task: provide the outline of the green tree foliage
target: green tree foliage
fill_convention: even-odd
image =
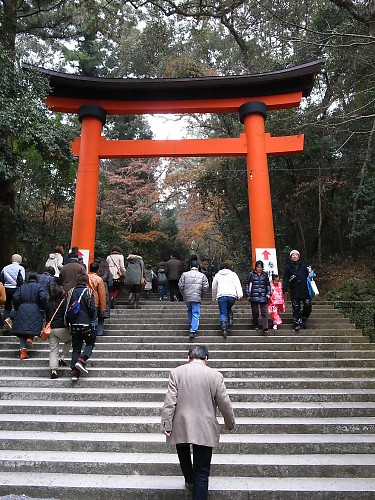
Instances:
[[[231,36],[232,44],[227,38],[224,50],[239,54],[233,61],[243,60],[242,71],[259,72],[272,70],[322,57],[326,58],[326,67],[317,80],[312,97],[305,100],[298,111],[270,112],[265,128],[274,135],[305,133],[305,149],[303,155],[269,159],[277,248],[281,251],[289,245],[301,248],[306,256],[315,256],[320,260],[322,255],[367,253],[374,245],[374,225],[370,215],[374,195],[371,182],[374,175],[374,84],[375,40],[373,34],[374,2],[302,2],[292,1],[237,2],[222,17],[217,14],[228,6],[226,2],[205,3],[191,2],[174,3],[152,2],[162,10],[181,18],[195,21],[197,26],[204,26],[202,18],[209,19],[209,25],[213,30],[225,27]],[[236,211],[231,211],[231,197],[223,187],[226,174],[217,165],[226,165],[232,182],[236,183],[237,161],[230,159],[216,164],[212,171],[204,171],[196,186],[205,186],[205,195],[220,196],[227,218],[226,238],[235,225]],[[222,128],[217,122],[230,122],[231,117],[211,117],[205,120],[195,120],[204,136],[222,136]],[[233,117],[233,123],[226,127],[227,136],[238,135],[237,127],[238,117]],[[244,176],[235,200],[245,200],[246,183]],[[217,219],[219,227],[223,219],[221,214]]]
[[[27,247],[31,255],[36,253],[30,233],[30,220],[22,221],[24,213],[21,207],[26,206],[28,211],[34,205],[37,214],[47,212],[48,207],[40,206],[44,203],[60,204],[64,193],[54,193],[70,168],[72,159],[66,138],[67,134],[66,128],[55,119],[44,105],[44,97],[48,90],[48,83],[37,74],[22,71],[7,53],[1,52],[0,57],[0,128],[2,132],[0,136],[0,183],[2,187],[0,198],[0,208],[2,215],[2,228],[7,237],[1,239],[0,249],[2,265],[8,262],[11,254],[16,250],[16,228],[25,227],[18,241],[18,252]],[[47,227],[41,233],[34,227],[39,239],[48,234]],[[27,192],[31,195],[27,203],[25,197]],[[23,242],[30,240],[29,245],[23,246]],[[36,201],[40,194],[40,205]]]
[[[273,136],[305,133],[305,146],[303,155],[270,158],[269,163],[277,248],[280,255],[291,246],[300,248],[306,256],[321,259],[326,255],[338,254],[343,256],[367,253],[375,245],[375,233],[372,213],[375,202],[374,177],[374,132],[375,2],[328,0],[313,2],[306,0],[220,0],[216,2],[192,0],[131,0],[24,1],[5,0],[0,7],[1,25],[0,43],[11,55],[10,71],[6,70],[4,90],[12,87],[16,48],[27,62],[92,76],[129,77],[188,77],[253,73],[271,71],[324,57],[326,61],[324,71],[318,76],[312,96],[304,101],[298,110],[270,112],[265,127]],[[118,238],[131,246],[131,233],[149,235],[154,231],[167,234],[174,245],[199,232],[201,253],[229,254],[235,261],[248,263],[249,257],[249,227],[245,159],[224,158],[186,161],[170,160],[165,181],[167,211],[161,209],[159,191],[162,186],[159,163],[148,164],[149,192],[152,198],[145,197],[141,215],[134,221],[129,211],[132,201],[130,185],[139,182],[132,178],[126,161],[103,162],[100,190],[97,249],[101,253]],[[36,109],[53,121],[38,104],[30,113],[32,141],[16,137],[4,119],[2,156],[9,181],[6,197],[10,215],[18,211],[18,218],[25,221],[20,230],[24,233],[29,217],[37,217],[37,211],[28,213],[28,205],[16,204],[14,182],[25,167],[24,178],[38,186],[38,177],[31,174],[31,165],[50,167],[55,172],[59,163],[52,151],[57,140],[46,131],[46,146],[34,136],[45,127],[43,119],[37,124]],[[223,116],[191,116],[190,134],[200,137],[236,137],[243,130],[237,115]],[[106,137],[120,139],[150,138],[152,134],[142,117],[110,117],[105,130]],[[116,193],[123,193],[125,184],[127,196],[120,219],[103,217],[107,200],[116,200]],[[181,238],[164,230],[177,220]],[[40,86],[33,93],[33,102],[38,103],[45,89]],[[72,192],[61,203],[70,211]],[[37,227],[45,227],[42,207]],[[163,247],[167,252],[168,242],[159,238]],[[13,99],[18,90],[12,90],[7,97]],[[136,161],[141,173],[145,163]],[[13,119],[21,124],[24,116]],[[147,252],[154,244],[145,243]],[[112,180],[121,171],[117,183]]]

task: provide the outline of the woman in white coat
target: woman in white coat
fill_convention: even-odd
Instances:
[[[220,316],[220,324],[223,336],[225,339],[227,335],[227,326],[233,326],[233,313],[232,308],[236,300],[240,300],[243,296],[243,290],[238,275],[230,269],[230,265],[224,262],[221,266],[219,271],[214,277],[212,285],[212,299],[218,301]]]
[[[115,308],[115,301],[119,294],[122,285],[124,281],[125,274],[125,270],[124,257],[122,253],[121,249],[117,244],[112,247],[111,253],[107,257],[107,261],[109,265],[109,270],[113,277],[113,281],[112,285],[109,289],[110,299],[110,308]]]

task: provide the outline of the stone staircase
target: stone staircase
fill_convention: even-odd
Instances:
[[[160,413],[166,391],[169,369],[185,362],[190,342],[184,304],[151,299],[141,301],[139,310],[134,310],[125,302],[119,305],[106,325],[105,336],[98,339],[93,356],[89,363],[89,375],[76,382],[69,380],[69,369],[60,369],[60,379],[49,380],[48,344],[37,341],[29,360],[19,361],[16,340],[13,336],[0,336],[0,495],[23,494],[38,498],[77,499],[188,499],[174,448],[168,448],[160,431]],[[295,335],[288,311],[280,330],[265,337],[250,329],[251,315],[248,301],[241,301],[235,307],[235,326],[226,340],[219,333],[217,305],[207,300],[203,304],[199,338],[195,342],[208,345],[210,352],[209,365],[222,371],[235,410],[237,425],[236,433],[222,433],[220,447],[214,452],[210,480],[210,499],[375,499],[375,350],[366,337],[337,311],[323,303],[315,303],[307,329]]]

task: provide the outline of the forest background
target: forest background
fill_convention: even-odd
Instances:
[[[280,270],[284,265],[291,248],[299,248],[304,261],[315,265],[325,289],[342,288],[334,297],[374,298],[373,280],[375,237],[374,209],[375,205],[375,0],[48,0],[3,0],[0,4],[0,202],[1,217],[0,267],[6,265],[15,251],[23,255],[27,268],[41,270],[52,247],[58,243],[69,249],[74,199],[77,161],[71,154],[70,142],[79,135],[80,125],[76,117],[51,113],[44,105],[49,83],[36,73],[22,71],[21,63],[88,76],[150,78],[162,78],[252,74],[277,70],[323,58],[327,61],[318,76],[312,93],[298,109],[270,112],[266,124],[267,131],[276,136],[305,133],[305,147],[302,155],[269,158],[269,166],[276,241]],[[228,258],[242,277],[249,268],[251,259],[245,158],[195,158],[162,160],[101,160],[95,258],[105,257],[113,244],[120,244],[125,254],[137,245],[148,264],[154,265],[175,250],[185,259],[195,247],[200,256],[208,255],[216,266]],[[243,130],[237,115],[194,115],[187,118],[190,137],[238,137]],[[108,117],[103,133],[110,139],[149,139],[154,135],[145,117],[139,116]]]

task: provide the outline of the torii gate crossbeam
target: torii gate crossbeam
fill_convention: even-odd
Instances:
[[[157,140],[107,140],[103,135],[98,142],[98,154],[100,159],[129,158],[192,157],[247,156],[247,143],[245,134],[241,134],[239,138],[201,139]],[[304,139],[303,135],[272,137],[269,133],[265,133],[266,154],[270,156],[275,156],[300,153],[303,151]],[[75,156],[80,156],[81,139],[77,138],[72,144],[72,151]]]

